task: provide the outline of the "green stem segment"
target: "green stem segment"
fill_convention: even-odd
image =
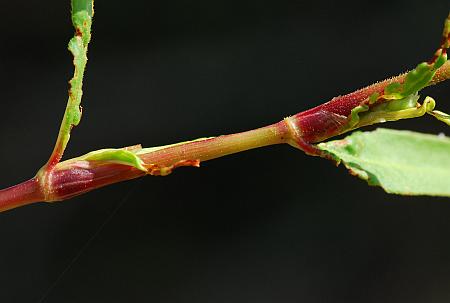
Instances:
[[[161,148],[151,149],[147,153],[145,149],[138,153],[138,156],[144,163],[155,164],[162,167],[166,167],[174,165],[178,162],[186,160],[194,160],[205,161],[252,149],[276,144],[287,143],[291,137],[290,131],[285,122],[281,122],[253,130],[239,133],[192,141],[180,144],[177,144]]]

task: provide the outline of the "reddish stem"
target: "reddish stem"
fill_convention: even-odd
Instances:
[[[124,181],[144,176],[144,172],[127,165],[109,163],[97,165],[97,163],[93,162],[84,161],[80,163],[75,163],[67,169],[58,170],[58,165],[51,174],[49,181],[51,185],[50,189],[46,194],[46,201],[49,202],[64,200],[71,198],[107,185]]]
[[[8,188],[0,190],[0,212],[3,211],[33,203],[42,201],[45,199],[40,187],[40,184],[36,177],[29,180]]]
[[[170,146],[146,154],[138,155],[145,163],[156,164],[160,166],[168,166],[173,165],[180,161],[187,160],[194,160],[205,161],[235,153],[260,147],[284,143],[287,143],[292,136],[284,121],[253,130],[229,135],[225,135],[203,140],[188,142],[184,144]]]
[[[259,147],[288,142],[291,136],[285,122],[281,122],[265,127],[245,132],[189,142],[170,146],[139,155],[145,166],[152,166],[156,168],[171,170],[179,166],[194,166],[200,162]],[[146,173],[130,166],[111,163],[103,163],[95,161],[87,161],[83,160],[70,162],[70,160],[56,165],[54,169],[47,178],[50,185],[46,193],[46,201],[53,201],[64,200],[87,192],[103,186],[143,176]]]
[[[308,110],[299,113],[289,118],[296,124],[297,128],[301,130],[301,136],[304,141],[311,143],[320,142],[329,138],[333,137],[342,133],[343,126],[347,124],[349,115],[353,109],[369,98],[372,94],[377,93],[382,94],[385,88],[390,84],[394,82],[403,83],[407,74],[406,73],[390,78],[345,95],[336,97],[325,103]],[[429,85],[433,85],[450,78],[450,61],[447,61],[442,67],[437,70]]]
[[[402,82],[405,75],[400,75],[346,95],[335,98],[328,102],[306,111],[302,112],[271,125],[250,131],[207,139],[182,143],[150,150],[146,153],[138,154],[145,165],[171,169],[183,165],[183,161],[190,161],[195,160],[204,161],[255,148],[275,144],[288,143],[310,154],[315,154],[313,143],[338,134],[342,125],[352,109],[374,92],[380,92],[390,83],[394,81]],[[0,191],[0,211],[6,210],[40,201],[51,201],[63,200],[79,195],[103,186],[143,176],[144,172],[130,166],[98,161],[68,161],[57,163],[49,162],[54,165],[38,174],[39,178],[35,178],[12,187]],[[433,84],[450,78],[450,62],[446,62],[437,72],[431,83]]]

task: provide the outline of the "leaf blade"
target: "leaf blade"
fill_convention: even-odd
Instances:
[[[380,128],[372,132],[356,132],[342,140],[337,140],[319,144],[319,148],[328,152],[339,161],[344,163],[351,173],[365,180],[371,185],[381,186],[386,192],[395,194],[408,195],[450,196],[450,138],[443,136],[438,136],[407,131],[392,130]]]

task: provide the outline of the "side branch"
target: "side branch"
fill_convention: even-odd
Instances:
[[[93,13],[93,0],[72,0],[72,22],[75,29],[75,36],[69,41],[68,48],[73,56],[73,62],[75,69],[73,77],[70,81],[69,96],[63,118],[55,145],[54,149],[47,163],[42,169],[42,173],[44,174],[52,170],[55,165],[60,161],[66,148],[70,138],[70,133],[73,127],[78,125],[81,119],[81,106],[83,78],[87,62],[87,53],[88,47],[91,37],[91,29]]]

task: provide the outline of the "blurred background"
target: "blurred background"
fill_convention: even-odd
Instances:
[[[203,163],[201,169],[181,168],[168,177],[148,177],[111,186],[61,203],[32,205],[0,214],[0,302],[383,302],[450,302],[450,198],[391,196],[349,175],[344,169],[322,159],[309,157],[288,146],[273,146]],[[233,133],[263,126],[379,80],[406,71],[433,54],[440,40],[442,25],[450,7],[448,1],[382,1],[352,4],[339,1],[176,0],[98,1],[84,90],[83,121],[74,131],[65,158],[77,156],[96,149],[137,144],[150,147],[207,136]],[[0,98],[2,106],[0,125],[1,189],[32,177],[50,155],[64,109],[73,66],[66,45],[72,34],[68,1],[45,1],[30,0],[2,2],[0,54]],[[445,125],[428,117],[382,125],[387,127],[432,133],[449,132]],[[450,82],[424,90],[436,99],[440,110],[450,111]]]

